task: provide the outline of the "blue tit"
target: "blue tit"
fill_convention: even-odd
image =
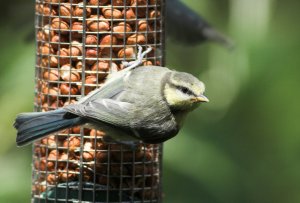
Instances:
[[[139,66],[145,52],[137,60],[126,64],[127,68],[110,75],[104,85],[79,100],[76,104],[72,104],[53,111],[45,112],[22,113],[17,116],[14,126],[17,130],[17,136],[16,141],[18,146],[22,146],[41,138],[64,129],[80,125],[87,128],[91,128],[101,130],[105,132],[104,140],[112,140],[118,143],[135,142],[141,142],[153,144],[161,143],[175,136],[179,131],[185,116],[202,102],[208,102],[208,100],[204,95],[205,88],[204,84],[192,75],[184,72],[180,72],[163,67],[157,66]]]
[[[184,3],[179,0],[168,0],[166,3],[166,26],[167,36],[169,36],[177,42],[175,43],[180,43],[187,44],[191,45],[200,44],[206,41],[211,41],[216,42],[230,49],[234,48],[234,42],[226,36],[217,30],[212,26],[201,16],[190,8],[185,5]]]

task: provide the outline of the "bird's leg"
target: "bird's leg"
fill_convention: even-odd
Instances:
[[[147,53],[148,54],[152,49],[153,48],[149,46],[143,53],[143,51],[142,46],[138,45],[138,52],[137,59],[134,61],[126,62],[128,61],[123,61],[122,64],[123,64],[125,68],[129,68],[129,69],[137,67],[141,64],[142,64],[143,60],[143,59]]]

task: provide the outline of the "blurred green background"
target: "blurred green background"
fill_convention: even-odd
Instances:
[[[282,203],[300,203],[300,49],[300,27],[298,21],[300,17],[300,1],[292,0],[203,0],[199,1],[185,0],[184,2],[200,13],[220,30],[228,34],[236,43],[236,50],[229,51],[215,44],[207,43],[201,46],[188,47],[169,40],[167,47],[167,65],[193,73],[206,83],[208,96],[211,102],[202,106],[189,116],[184,128],[179,135],[165,144],[164,157],[164,203],[202,202],[209,203]],[[31,147],[15,148],[15,131],[11,126],[17,113],[33,110],[34,70],[34,43],[24,40],[33,28],[33,1],[16,0],[5,2],[2,7],[0,22],[0,92],[0,133],[1,137],[0,148],[0,202],[6,203],[29,202],[31,186]]]

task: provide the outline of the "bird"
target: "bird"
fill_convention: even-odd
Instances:
[[[177,43],[180,43],[184,45],[196,45],[201,44],[207,41],[215,42],[231,50],[235,48],[235,43],[228,37],[219,31],[215,28],[200,15],[194,11],[182,2],[179,0],[166,0],[166,27],[167,37],[169,37]]]
[[[156,144],[161,143],[175,136],[179,131],[187,114],[191,111],[198,107],[200,103],[209,101],[205,95],[204,97],[205,87],[204,83],[189,73],[172,70],[166,67],[158,66],[140,66],[145,55],[151,51],[149,47],[144,53],[139,46],[139,52],[136,61],[124,62],[126,68],[117,72],[111,73],[102,87],[98,88],[87,95],[79,99],[77,103],[68,105],[59,109],[46,112],[38,112],[22,113],[18,115],[13,126],[17,129],[17,135],[16,140],[17,146],[23,146],[49,135],[64,129],[80,125],[89,128],[101,130],[106,133],[103,139],[104,142],[125,143],[137,143],[141,142],[149,144]]]

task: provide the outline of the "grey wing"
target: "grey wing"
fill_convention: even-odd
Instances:
[[[86,96],[82,98],[77,102],[80,103],[87,103],[93,100],[104,98],[112,98],[117,95],[121,93],[124,89],[124,83],[127,78],[130,74],[130,72],[132,69],[130,70],[124,69],[120,71],[109,75],[108,75],[106,80],[103,86],[91,92]]]
[[[93,100],[104,98],[112,98],[117,95],[121,93],[124,89],[124,82],[122,78],[117,78],[116,80],[111,82],[110,85],[105,85],[91,92],[91,93],[84,97],[79,100],[78,103],[79,104],[87,103]]]
[[[80,104],[85,104],[93,100],[108,98],[112,98],[118,95],[121,95],[121,92],[123,92],[125,88],[125,84],[129,85],[130,83],[135,85],[135,83],[131,81],[143,81],[143,79],[148,79],[149,81],[149,77],[146,77],[147,73],[151,74],[155,76],[157,73],[159,77],[160,77],[164,75],[165,73],[169,71],[169,69],[163,67],[153,66],[149,69],[150,65],[148,68],[140,67],[141,68],[137,67],[135,69],[131,68],[127,68],[115,73],[108,75],[108,79],[106,81],[103,86],[93,91],[86,96],[82,98],[77,102]],[[130,80],[127,78],[131,78]],[[157,87],[160,88],[160,86]]]
[[[100,99],[83,104],[75,104],[64,107],[65,110],[78,116],[86,118],[93,119],[97,121],[103,122],[114,125],[119,127],[130,128],[130,122],[133,116],[134,112],[133,109],[134,111],[133,105],[127,102],[122,102],[110,99]]]

